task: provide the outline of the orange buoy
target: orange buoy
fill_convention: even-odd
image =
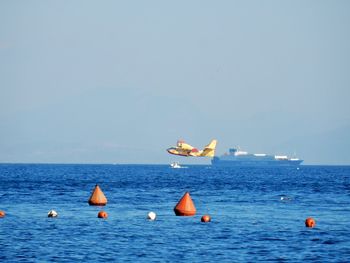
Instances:
[[[176,216],[194,216],[196,213],[196,209],[192,200],[189,193],[187,191],[174,208],[174,213],[175,211]]]
[[[108,214],[104,211],[100,211],[98,214],[98,218],[107,218],[108,216]]]
[[[0,218],[5,217],[6,213],[4,211],[0,210]]]
[[[107,199],[99,186],[96,184],[95,188],[92,194],[89,199],[89,205],[92,205],[103,206],[107,204]]]
[[[201,222],[205,222],[206,223],[211,221],[211,217],[208,215],[203,215],[201,218]]]
[[[305,222],[305,226],[308,227],[312,228],[315,227],[316,223],[314,219],[310,217],[306,219]]]

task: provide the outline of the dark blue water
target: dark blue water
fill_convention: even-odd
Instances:
[[[293,262],[350,262],[350,167],[323,166],[302,166],[298,168],[216,168],[208,166],[191,166],[186,169],[171,169],[167,166],[115,165],[11,165],[1,164],[0,169],[0,209],[8,214],[0,220],[0,262],[84,262],[107,261],[130,262],[249,262],[264,261]],[[197,215],[193,217],[176,217],[172,209],[186,191],[189,191],[197,209]],[[107,220],[97,218],[99,207],[89,206],[87,202],[96,183],[98,183],[108,199],[108,204],[103,208],[109,215]],[[310,216],[316,219],[316,227],[311,229],[304,226],[305,219]],[[59,218],[47,218],[47,212],[53,208],[59,213]],[[149,221],[145,218],[150,210],[157,214],[157,221]],[[200,223],[200,217],[209,213],[213,220],[209,223]]]

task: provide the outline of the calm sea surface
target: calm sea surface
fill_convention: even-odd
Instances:
[[[190,166],[186,169],[172,169],[167,166],[155,165],[84,165],[0,164],[0,210],[6,211],[6,217],[0,219],[0,262],[94,262],[98,261],[133,262],[246,262],[268,261],[289,262],[350,262],[350,166],[302,166],[298,168],[216,168],[208,166]],[[193,217],[178,217],[174,215],[173,208],[186,191],[189,191],[197,210],[197,215]],[[101,207],[89,206],[87,202],[94,188],[98,183],[108,199],[108,205],[102,208],[109,214],[108,219],[98,219],[97,214]],[[316,227],[312,229],[304,227],[306,217],[313,217],[316,221]],[[201,224],[200,219],[203,214],[210,214],[213,222]],[[157,214],[157,221],[147,221],[146,216],[151,210]],[[47,218],[47,212],[52,209],[58,212],[58,218]]]

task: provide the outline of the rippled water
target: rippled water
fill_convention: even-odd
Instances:
[[[298,168],[216,168],[208,166],[190,166],[186,169],[171,169],[167,166],[117,165],[14,165],[0,164],[0,210],[6,211],[6,217],[0,219],[0,262],[90,262],[106,260],[124,262],[184,262],[245,262],[268,261],[293,262],[350,262],[350,166],[302,166]],[[197,209],[197,215],[193,217],[176,217],[172,209],[186,191],[189,191]],[[97,182],[108,199],[108,205],[102,208],[109,214],[108,220],[98,219],[97,214],[101,207],[88,206],[87,200]],[[310,230],[304,226],[304,220],[310,216],[316,219],[316,227]],[[145,219],[149,210],[157,213],[157,220],[152,222]],[[209,213],[213,220],[209,223],[200,223],[200,217]],[[47,212],[53,208],[59,213],[58,218],[47,218]]]

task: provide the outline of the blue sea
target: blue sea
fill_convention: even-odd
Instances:
[[[204,165],[192,166],[182,169],[172,169],[166,165],[90,165],[28,164],[0,164],[0,210],[6,211],[6,216],[0,219],[0,262],[228,262],[350,262],[350,166],[315,166],[256,168],[217,168]],[[198,212],[194,217],[176,217],[173,208],[187,190],[190,194]],[[88,200],[96,184],[100,186],[108,200],[106,207],[88,206]],[[307,217],[313,217],[316,221],[316,228],[306,228],[304,222]],[[109,214],[108,219],[100,219],[96,216],[101,209]],[[149,211],[157,213],[157,218],[154,222],[146,219]],[[58,212],[58,218],[47,218],[47,212],[53,209]],[[202,223],[200,219],[205,214],[209,214],[213,220],[209,223]]]

